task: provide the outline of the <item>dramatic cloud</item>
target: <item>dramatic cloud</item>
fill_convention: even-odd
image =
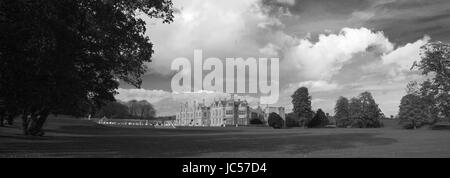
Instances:
[[[420,47],[433,39],[450,43],[450,12],[448,8],[450,1],[446,0],[344,0],[340,1],[326,0],[231,0],[227,1],[217,0],[174,0],[174,6],[178,9],[173,23],[165,24],[143,17],[148,23],[148,35],[155,45],[153,62],[149,64],[150,71],[143,79],[143,89],[133,89],[129,86],[122,85],[117,98],[123,100],[144,99],[153,103],[161,113],[170,114],[174,112],[181,102],[205,99],[209,100],[226,96],[226,94],[203,91],[192,93],[171,93],[170,82],[173,71],[168,70],[172,60],[178,57],[186,57],[193,61],[193,49],[203,49],[203,58],[216,57],[223,59],[230,57],[280,57],[280,99],[276,105],[285,106],[288,112],[292,108],[290,95],[299,87],[304,86],[308,87],[313,98],[313,109],[321,108],[332,114],[336,99],[340,96],[353,97],[364,91],[370,91],[386,115],[397,115],[399,102],[404,93],[404,87],[408,81],[420,79],[418,72],[409,70],[413,61],[418,60]],[[257,102],[257,96],[253,96],[248,99]]]
[[[292,93],[297,89],[301,87],[306,87],[308,88],[310,92],[321,92],[328,91],[330,92],[339,89],[339,88],[338,84],[334,83],[330,83],[326,81],[320,80],[316,81],[307,81],[301,82],[297,84],[290,84],[288,91],[292,91],[290,92]]]
[[[411,67],[414,61],[416,61],[420,60],[420,49],[423,45],[427,44],[430,40],[430,36],[425,36],[424,38],[417,41],[413,43],[409,43],[404,46],[398,48],[394,51],[386,55],[382,56],[382,61],[383,59],[384,64],[395,64],[399,66],[401,70],[409,70]]]
[[[283,24],[277,18],[269,17],[259,5],[257,0],[249,0],[243,1],[239,0],[213,1],[194,0],[188,1],[174,1],[175,7],[179,8],[179,13],[175,14],[175,21],[170,24],[149,23],[148,30],[148,34],[155,45],[155,53],[150,67],[151,71],[166,74],[170,72],[169,67],[173,59],[180,57],[186,57],[192,60],[193,52],[196,49],[202,49],[205,53],[205,57],[217,57],[223,59],[227,57],[255,57],[259,56],[259,51],[273,53],[273,51],[267,51],[263,49],[267,44],[279,45],[275,39],[282,39],[287,37],[280,36],[276,31],[272,31],[273,28],[282,28]],[[147,19],[148,23],[153,21],[151,19]]]
[[[286,58],[281,65],[288,70],[296,70],[300,78],[309,79],[328,79],[339,71],[345,62],[349,61],[355,54],[366,51],[370,48],[375,48],[383,53],[391,51],[393,48],[393,44],[384,36],[382,32],[373,32],[365,28],[356,29],[344,28],[339,34],[321,35],[320,34],[318,42],[314,43],[307,39],[301,40],[299,45],[292,48],[286,54]],[[295,66],[295,69],[290,67]]]

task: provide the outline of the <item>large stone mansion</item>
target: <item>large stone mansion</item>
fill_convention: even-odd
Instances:
[[[179,111],[176,115],[175,126],[188,126],[211,127],[240,126],[247,126],[251,124],[251,121],[259,120],[259,123],[267,124],[268,114],[274,112],[278,114],[285,120],[285,112],[283,107],[268,107],[268,106],[263,109],[259,106],[256,108],[251,108],[246,100],[235,100],[233,96],[231,98],[218,100],[213,101],[210,105],[206,105],[205,101],[201,102],[194,101],[190,104],[189,102],[183,103],[180,106]]]

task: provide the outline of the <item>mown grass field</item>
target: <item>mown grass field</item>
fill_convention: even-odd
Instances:
[[[131,128],[114,128],[98,125],[92,122],[75,119],[59,119],[53,118],[46,124],[46,137],[31,137],[22,135],[18,123],[12,127],[0,128],[0,157],[214,157],[346,157],[450,157],[450,131],[421,129],[417,130],[403,130],[396,125],[396,121],[385,121],[386,128],[374,129],[306,129],[299,128],[287,129],[255,128],[193,128],[171,129]]]

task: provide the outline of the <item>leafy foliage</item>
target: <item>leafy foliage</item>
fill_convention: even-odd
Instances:
[[[102,117],[122,119],[154,119],[156,115],[156,111],[153,106],[153,105],[148,102],[145,100],[140,101],[132,100],[126,103],[118,102],[111,102],[104,106],[96,113],[96,117]]]
[[[421,86],[421,93],[424,98],[425,96],[427,104],[432,104],[433,107],[427,109],[432,113],[437,113],[430,117],[437,117],[436,120],[442,120],[447,119],[447,121],[450,121],[450,45],[445,43],[437,42],[434,43],[429,43],[425,45],[420,49],[422,49],[421,60],[415,62],[412,68],[417,68],[422,71],[422,75],[428,75],[431,79],[425,82]]]
[[[269,126],[274,128],[278,129],[282,128],[284,124],[282,123],[284,122],[282,118],[276,113],[273,112],[269,114],[268,118],[268,122]]]
[[[171,22],[173,18],[172,2],[168,0],[4,0],[0,2],[0,96],[4,97],[7,104],[11,108],[17,108],[23,116],[24,122],[24,131],[26,135],[28,130],[39,130],[42,124],[35,124],[44,122],[48,114],[69,113],[73,115],[83,115],[113,100],[120,80],[124,81],[139,88],[141,81],[140,76],[146,72],[145,63],[150,62],[153,52],[153,47],[148,37],[144,36],[146,30],[144,21],[136,16],[141,14],[154,18],[161,18],[165,22]],[[33,124],[36,128],[29,128]]]
[[[338,127],[344,127],[349,124],[350,120],[350,111],[349,100],[346,98],[341,96],[337,101],[334,110],[335,110],[335,114],[336,124]]]
[[[326,126],[329,122],[328,118],[324,112],[320,109],[318,109],[315,115],[312,119],[308,124],[308,128],[318,128]]]
[[[310,96],[307,88],[306,87],[302,87],[298,89],[297,89],[291,97],[292,98],[293,110],[298,116],[300,118],[301,118],[303,123],[307,122],[306,121],[306,120],[310,120],[313,116],[313,112],[311,108],[311,96]]]
[[[340,122],[340,127],[347,127],[349,126],[359,128],[375,128],[382,127],[381,119],[384,118],[384,114],[383,114],[372,96],[370,92],[362,92],[358,97],[354,97],[350,99],[348,106],[348,113],[349,119],[344,122]]]
[[[145,100],[138,101],[134,100],[132,100],[128,102],[127,105],[129,109],[130,113],[131,116],[142,119],[149,119],[154,118],[156,114],[156,110],[154,108],[152,104]]]
[[[425,122],[426,122],[428,116],[426,112],[427,110],[427,105],[423,101],[421,97],[413,94],[408,94],[401,99],[401,102],[399,112],[399,117],[402,123],[407,123],[404,128],[414,128],[419,127]]]
[[[110,102],[101,108],[99,112],[95,115],[98,117],[116,118],[123,119],[129,117],[130,115],[128,107],[126,105],[119,102]]]

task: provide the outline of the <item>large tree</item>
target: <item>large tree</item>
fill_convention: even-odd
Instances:
[[[138,101],[134,100],[132,100],[127,103],[131,115],[134,117],[141,119],[150,119],[154,118],[156,114],[156,110],[154,108],[152,104],[145,100]]]
[[[434,43],[429,43],[425,45],[420,49],[422,49],[421,60],[415,62],[412,68],[417,68],[422,71],[422,75],[426,75],[431,79],[427,81],[428,83],[422,85],[422,93],[426,93],[428,97],[428,102],[433,101],[435,108],[429,108],[432,109],[436,109],[438,120],[448,119],[446,120],[450,122],[450,45],[445,43],[437,42]]]
[[[422,102],[424,102],[427,115],[426,122],[431,123],[435,122],[435,121],[439,120],[439,117],[440,109],[437,104],[435,96],[437,96],[439,92],[438,90],[432,89],[433,87],[433,83],[429,80],[425,80],[420,86],[419,92],[418,94],[421,98]]]
[[[384,116],[384,115],[378,105],[375,101],[371,93],[366,91],[366,92],[361,93],[359,97],[361,101],[362,107],[362,113],[364,117],[365,115],[366,121],[366,126],[364,127],[369,127],[371,128],[376,127],[380,127],[381,121],[381,120]]]
[[[420,126],[426,122],[428,116],[427,111],[427,106],[425,102],[423,101],[421,97],[413,94],[408,94],[401,99],[401,103],[399,107],[399,117],[402,123],[408,122],[407,123],[405,127],[408,128],[415,129],[419,126]]]
[[[341,95],[337,101],[334,109],[335,113],[335,115],[336,125],[339,127],[346,127],[348,124],[350,120],[350,110],[349,101],[346,97],[342,97]]]
[[[96,112],[96,116],[99,117],[104,117],[116,119],[125,119],[129,117],[130,115],[128,107],[124,104],[119,102],[110,102],[101,108],[97,114]]]
[[[50,113],[56,114],[70,112],[82,115],[89,111],[93,107],[98,107],[114,100],[114,96],[121,80],[139,88],[141,84],[140,76],[146,72],[146,63],[151,61],[153,46],[148,37],[144,35],[146,31],[145,21],[137,16],[145,15],[151,18],[159,18],[168,23],[173,20],[173,9],[171,0],[1,0],[0,5],[0,87],[0,96],[4,97],[7,105],[20,111],[23,117],[24,134],[42,135],[42,127],[47,117]]]
[[[350,122],[349,123],[353,127],[359,127],[364,128],[368,127],[370,128],[377,127],[381,127],[382,125],[381,118],[385,117],[384,116],[371,94],[371,93],[366,91],[366,92],[361,93],[358,97],[355,97],[350,100],[349,107]]]
[[[303,126],[305,126],[305,123],[312,119],[313,115],[313,113],[311,105],[311,96],[309,95],[308,88],[304,87],[302,87],[297,89],[291,97],[292,99],[293,108],[293,112],[297,114],[301,121]]]
[[[362,104],[360,99],[356,97],[354,97],[350,99],[349,104],[349,115],[351,119],[357,118],[361,117],[363,111],[362,110]]]

